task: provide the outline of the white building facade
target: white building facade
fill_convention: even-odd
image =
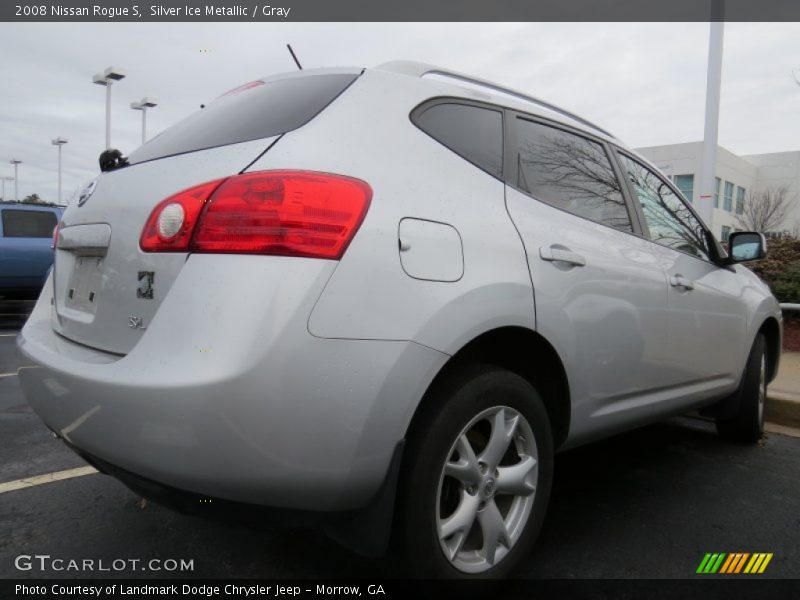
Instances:
[[[743,229],[738,218],[742,213],[751,192],[757,193],[768,188],[786,186],[793,207],[780,227],[772,233],[795,233],[800,227],[800,151],[738,156],[718,146],[712,221],[709,225],[718,238],[725,242],[730,232]],[[702,142],[684,143],[640,148],[636,150],[656,165],[665,174],[670,177],[686,198],[695,203],[699,200],[699,176],[702,158]]]

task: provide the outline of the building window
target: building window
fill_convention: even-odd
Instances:
[[[687,201],[691,203],[693,200],[693,194],[694,176],[690,173],[685,175],[676,175],[674,179],[675,184],[681,192]]]
[[[736,195],[736,214],[739,215],[743,214],[744,209],[745,197],[745,190],[743,187],[737,186]]]
[[[721,229],[721,241],[723,242],[727,242],[730,236],[731,231],[731,227],[727,226],[722,226]]]
[[[734,184],[726,180],[724,190],[723,209],[731,213],[733,204],[733,198]]]
[[[719,200],[721,181],[719,177],[715,177],[715,181],[714,202],[714,208],[719,208]]]

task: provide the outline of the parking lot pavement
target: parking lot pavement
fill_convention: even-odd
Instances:
[[[682,417],[559,455],[551,507],[539,543],[519,573],[524,577],[643,578],[692,577],[706,552],[774,552],[774,557],[763,577],[800,578],[800,439],[770,433],[760,446],[733,445],[719,440],[709,422]],[[376,563],[348,553],[317,531],[271,532],[212,522],[182,515],[152,504],[140,509],[137,496],[108,476],[92,474],[0,494],[0,577],[165,576],[286,578],[372,576],[380,573]],[[15,377],[0,378],[0,483],[85,465],[52,436],[25,404]],[[14,558],[22,554],[46,554],[54,558],[103,560],[107,565],[116,559],[192,559],[195,570],[183,573],[129,571],[88,573],[31,570],[20,572],[14,566]],[[26,362],[15,350],[13,337],[0,337],[0,372],[8,372]]]

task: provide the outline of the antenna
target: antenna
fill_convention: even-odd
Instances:
[[[293,59],[299,70],[302,70],[302,67],[295,54],[290,44],[287,44],[287,47]]]

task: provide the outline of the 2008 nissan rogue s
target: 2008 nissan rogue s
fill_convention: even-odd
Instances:
[[[28,402],[55,433],[91,463],[149,495],[170,498],[185,509],[203,498],[309,517],[349,546],[374,555],[392,547],[416,576],[489,577],[505,575],[527,553],[543,522],[551,486],[554,452],[697,408],[716,419],[720,435],[751,443],[761,436],[766,385],[776,374],[782,331],[780,308],[763,281],[738,263],[763,257],[767,245],[760,233],[734,232],[725,251],[668,178],[606,131],[558,107],[485,81],[422,64],[398,62],[371,69],[319,69],[279,75],[241,86],[149,141],[89,185],[65,212],[58,231],[54,270],[19,338],[19,348],[36,365],[19,373]]]

